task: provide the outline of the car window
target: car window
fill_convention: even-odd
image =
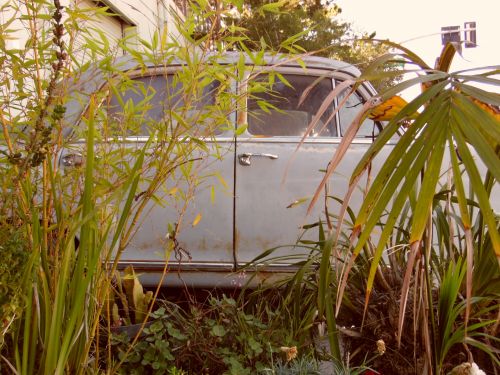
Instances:
[[[176,80],[173,75],[158,75],[152,76],[135,78],[127,87],[119,92],[112,90],[107,105],[108,117],[116,124],[127,123],[127,135],[147,135],[160,123],[164,123],[167,129],[178,125],[180,120],[188,126],[196,122],[202,127],[201,115],[208,107],[215,104],[215,96],[219,83],[215,81],[205,86],[199,98],[194,99],[191,94],[188,104],[184,101],[185,93],[181,83]],[[222,133],[216,129],[215,134]]]
[[[358,92],[353,92],[348,98],[344,105],[339,110],[339,116],[341,135],[343,136],[351,124],[363,107],[364,101]],[[379,128],[377,123],[367,118],[361,125],[356,137],[367,138],[372,138],[379,134]],[[347,89],[338,97],[338,103],[340,104],[345,97],[351,90]]]
[[[332,78],[319,78],[315,76],[284,74],[283,76],[287,82],[277,81],[270,85],[270,90],[262,93],[252,93],[248,103],[248,133],[257,136],[303,136],[307,128],[332,89]],[[333,102],[324,113],[310,135],[314,137],[333,137],[337,136],[335,121],[332,117]],[[257,80],[267,83],[267,76],[260,76]],[[302,102],[301,101],[304,92],[308,92]]]

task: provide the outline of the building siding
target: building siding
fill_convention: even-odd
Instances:
[[[170,12],[180,12],[173,0],[103,0],[99,1],[89,0],[61,0],[61,6],[84,9],[91,7],[109,7],[110,11],[116,15],[115,17],[92,16],[89,12],[89,19],[80,22],[79,26],[88,31],[93,28],[101,30],[107,38],[110,45],[116,47],[117,39],[126,36],[135,35],[136,38],[131,38],[129,43],[133,43],[135,47],[140,48],[137,38],[146,40],[150,40],[155,32],[162,32],[168,24],[170,37],[178,35],[173,28],[173,17]],[[17,30],[10,35],[14,37],[6,42],[8,48],[22,48],[30,36],[27,27],[26,23],[17,18],[10,28]],[[0,11],[0,22],[4,23],[14,15],[19,18],[21,14],[15,12],[11,7]],[[77,41],[78,35],[73,37],[77,43],[77,47],[82,44],[83,40]],[[0,0],[0,5],[8,4],[10,0]],[[81,51],[78,56],[85,56]],[[26,15],[25,11],[21,9],[22,13]]]

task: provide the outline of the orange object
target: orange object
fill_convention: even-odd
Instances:
[[[389,121],[395,117],[408,103],[407,101],[399,96],[392,96],[392,97],[372,109],[369,114],[368,117],[373,120],[378,121]],[[413,119],[417,117],[419,112],[416,112],[409,117]]]

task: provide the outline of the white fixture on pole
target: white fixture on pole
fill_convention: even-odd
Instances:
[[[459,46],[463,42],[465,48],[474,48],[477,46],[476,41],[476,22],[472,21],[473,22],[465,22],[463,29],[459,26],[449,26],[441,27],[441,34],[442,46],[450,42],[459,44]],[[463,30],[463,38],[460,36]]]

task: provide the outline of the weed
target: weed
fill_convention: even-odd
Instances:
[[[173,366],[189,373],[224,374],[252,374],[265,368],[271,361],[273,356],[279,357],[284,335],[282,330],[271,327],[268,323],[245,311],[244,306],[238,304],[234,299],[223,296],[221,298],[211,297],[203,304],[192,304],[185,310],[170,302],[163,302],[163,306],[151,314],[152,324],[143,330],[144,336],[135,344],[127,357],[123,358],[131,339],[123,335],[114,337],[113,342],[118,358],[124,362],[120,370],[124,373],[140,368],[143,373],[161,373],[156,371],[165,370]]]

